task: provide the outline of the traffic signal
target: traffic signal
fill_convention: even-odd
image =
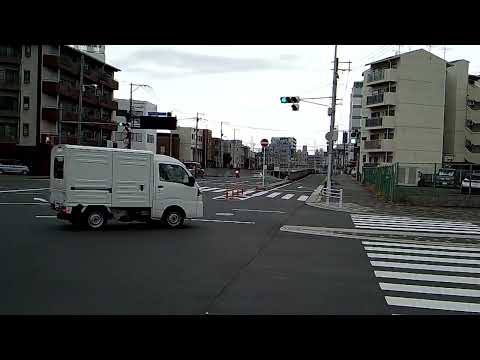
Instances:
[[[291,107],[293,111],[299,111],[299,104],[297,103],[293,104],[292,103]]]
[[[346,144],[348,141],[348,132],[344,131],[343,133],[343,137],[342,141],[343,139],[343,144]]]
[[[292,97],[280,97],[281,103],[299,103],[300,101],[300,97],[298,96],[294,96]]]

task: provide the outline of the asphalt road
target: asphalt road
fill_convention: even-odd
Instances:
[[[48,181],[14,176],[0,176],[0,208],[2,232],[0,243],[0,314],[291,314],[366,314],[419,313],[418,309],[402,306],[393,307],[387,303],[385,291],[381,287],[366,244],[355,238],[344,238],[280,231],[283,225],[313,225],[331,227],[355,227],[349,214],[318,209],[305,204],[305,199],[323,180],[319,175],[312,175],[301,180],[266,192],[256,190],[254,185],[258,179],[241,177],[238,181],[244,181],[245,192],[253,191],[241,200],[221,200],[222,192],[213,192],[227,187],[232,178],[203,179],[200,184],[204,190],[206,216],[202,219],[188,221],[183,229],[174,230],[138,223],[132,224],[112,223],[103,232],[91,232],[75,229],[69,223],[58,221],[43,199],[48,200]]]

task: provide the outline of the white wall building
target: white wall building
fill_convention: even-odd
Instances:
[[[131,140],[131,149],[138,150],[144,150],[151,151],[156,154],[157,150],[157,130],[151,129],[132,129]],[[113,142],[116,142],[118,148],[127,148],[126,133],[123,127],[119,126],[118,131],[112,132],[112,141],[108,142],[108,147],[113,146]]]
[[[157,105],[146,101],[132,100],[133,114],[135,116],[148,116],[148,112],[157,112]],[[114,99],[118,104],[118,110],[115,115],[115,121],[118,123],[126,122],[127,118],[126,117],[130,110],[130,99]]]

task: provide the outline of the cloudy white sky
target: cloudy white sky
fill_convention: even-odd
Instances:
[[[220,121],[230,124],[224,124],[224,138],[233,139],[234,134],[249,146],[252,141],[256,149],[262,137],[269,139],[274,136],[294,136],[297,140],[297,148],[307,144],[310,153],[320,147],[326,148],[325,134],[329,129],[329,119],[326,108],[301,102],[300,112],[293,112],[288,105],[280,103],[280,96],[322,97],[331,96],[333,45],[217,45],[213,46],[197,45],[144,45],[140,46],[116,45],[106,47],[106,61],[122,70],[115,75],[120,85],[114,97],[129,98],[129,82],[151,85],[152,89],[139,89],[134,92],[134,99],[149,101],[158,104],[158,111],[173,111],[179,119],[193,117],[197,111],[205,114],[206,121],[200,122],[199,126],[211,129],[215,137],[220,137]],[[368,62],[394,55],[398,50],[398,45],[339,45],[338,50],[339,61],[351,61],[352,72],[340,72],[337,95],[343,104],[337,107],[336,123],[340,130],[348,129],[349,101],[353,81],[363,80],[361,74]],[[446,46],[446,60],[450,61],[463,58],[470,61],[470,74],[480,74],[480,45],[432,45],[431,52],[443,58]],[[429,49],[427,45],[405,45],[400,48],[402,52],[422,48]],[[194,126],[194,120],[179,120],[179,126]],[[323,103],[328,104],[329,100],[325,99]],[[349,64],[340,64],[344,68]]]

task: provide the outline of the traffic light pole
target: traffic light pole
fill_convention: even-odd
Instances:
[[[263,173],[262,178],[262,186],[264,190],[265,188],[265,159],[266,147],[263,147],[263,162],[262,175]]]
[[[335,122],[336,95],[337,89],[338,68],[337,49],[337,45],[335,45],[334,52],[334,64],[333,75],[332,98],[331,112],[330,133],[330,137],[328,145],[328,161],[327,184],[327,190],[329,194],[331,190],[332,180],[332,164],[333,142],[333,137]],[[326,199],[327,204],[329,204],[329,196],[327,196]]]

